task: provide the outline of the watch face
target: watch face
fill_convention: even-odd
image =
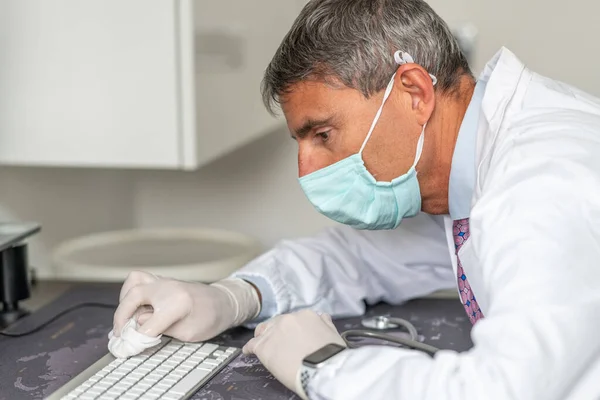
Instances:
[[[345,347],[337,344],[332,343],[325,346],[313,353],[304,358],[304,363],[311,365],[317,365],[327,360],[335,355],[345,349]]]

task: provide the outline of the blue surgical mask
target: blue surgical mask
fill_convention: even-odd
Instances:
[[[365,167],[362,153],[380,117],[383,107],[391,92],[394,83],[395,73],[387,87],[380,107],[359,152],[329,166],[316,171],[299,179],[300,184],[308,199],[320,213],[338,222],[360,229],[376,230],[393,229],[399,226],[403,218],[414,217],[421,210],[421,196],[415,168],[421,156],[424,141],[425,123],[419,137],[414,161],[408,172],[388,182],[377,181]],[[399,65],[414,62],[411,56],[402,52],[396,52],[395,59]],[[437,79],[431,75],[435,86]]]

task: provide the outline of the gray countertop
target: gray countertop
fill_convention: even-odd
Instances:
[[[19,338],[0,337],[0,400],[43,399],[107,353],[107,334],[112,326],[112,310],[104,308],[80,308],[63,316],[39,332]],[[454,291],[437,294],[431,298],[414,300],[399,306],[381,304],[369,309],[367,315],[387,314],[407,319],[415,325],[423,341],[440,348],[464,351],[472,346],[469,335],[471,327],[463,308]],[[298,398],[278,383],[255,357],[240,356],[195,395],[193,399],[228,400],[251,399],[277,400]],[[41,282],[34,288],[32,298],[25,303],[26,308],[37,311],[10,327],[11,332],[25,331],[41,324],[67,308],[85,302],[117,303],[120,284],[53,282]],[[237,328],[215,338],[214,342],[240,347],[252,336],[252,331],[242,328]],[[360,317],[334,321],[340,331],[360,328]]]

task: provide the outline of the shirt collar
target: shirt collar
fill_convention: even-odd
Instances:
[[[470,214],[472,196],[476,179],[476,144],[479,119],[482,101],[487,82],[486,80],[480,80],[476,85],[473,95],[462,122],[457,139],[452,160],[449,187],[449,209],[450,215],[453,220],[468,218]]]

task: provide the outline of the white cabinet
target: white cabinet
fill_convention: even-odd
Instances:
[[[131,168],[194,169],[269,131],[282,122],[271,117],[262,106],[259,89],[263,71],[299,11],[299,3],[276,0],[0,0],[0,164]]]

